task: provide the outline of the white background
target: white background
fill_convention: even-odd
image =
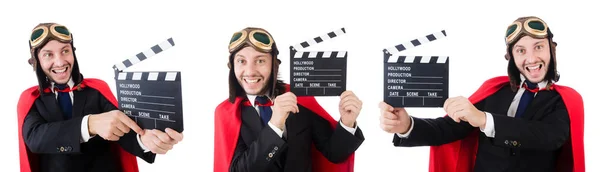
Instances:
[[[558,68],[561,74],[560,84],[571,86],[582,94],[585,104],[585,149],[587,170],[600,172],[600,165],[596,162],[600,155],[600,142],[594,122],[599,121],[595,85],[586,81],[595,80],[598,63],[598,11],[593,5],[570,1],[551,2],[541,1],[526,3],[516,1],[488,2],[449,2],[397,1],[385,2],[373,1],[358,3],[342,1],[263,2],[259,1],[208,1],[191,4],[163,0],[157,2],[139,1],[123,1],[49,2],[10,1],[10,5],[4,0],[0,6],[1,33],[0,50],[2,58],[2,118],[0,125],[4,135],[0,146],[3,150],[0,156],[2,171],[18,171],[18,151],[16,105],[21,91],[36,84],[35,74],[26,62],[30,55],[27,42],[31,29],[41,22],[56,22],[66,25],[73,33],[80,67],[83,76],[104,79],[115,92],[112,65],[173,36],[176,46],[132,67],[126,71],[182,71],[185,139],[166,155],[159,155],[153,165],[138,159],[141,171],[212,171],[214,107],[227,98],[227,46],[232,33],[248,26],[263,27],[272,33],[279,46],[282,63],[280,76],[289,83],[289,46],[342,27],[346,28],[347,34],[308,49],[311,50],[348,50],[348,89],[353,90],[365,104],[357,122],[367,138],[356,153],[355,171],[427,171],[429,147],[397,148],[392,146],[392,135],[379,129],[379,110],[377,106],[383,95],[383,49],[441,30],[446,30],[448,37],[405,52],[406,55],[450,55],[450,96],[470,96],[485,79],[506,74],[504,35],[506,26],[519,16],[538,15],[548,23],[558,43]],[[408,109],[409,114],[420,117],[439,117],[445,114],[440,108],[423,109]],[[338,97],[318,98],[321,104],[336,119],[340,118],[337,111]]]

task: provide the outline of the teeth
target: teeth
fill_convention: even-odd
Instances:
[[[67,68],[66,67],[62,69],[54,69],[53,72],[57,73],[61,73],[66,72]]]
[[[526,66],[527,71],[528,70],[536,70],[540,68],[541,68],[542,64],[536,64],[538,65]]]
[[[246,82],[251,83],[257,83],[259,79],[246,79],[245,78]]]

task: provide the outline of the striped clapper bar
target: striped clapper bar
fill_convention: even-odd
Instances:
[[[302,51],[302,49],[318,44],[326,40],[335,38],[346,33],[345,28],[339,29],[303,42],[299,44],[290,47],[290,66],[290,79],[291,91],[298,96],[338,96],[346,90],[346,75],[347,55],[347,51]]]
[[[449,56],[401,56],[400,52],[406,50],[446,37],[446,33],[443,29],[442,31],[427,35],[396,46],[384,49],[384,102],[394,107],[443,107],[444,102],[448,97]]]
[[[144,129],[158,129],[163,131],[167,128],[173,129],[179,132],[183,131],[182,99],[181,78],[181,72],[177,71],[159,72],[123,72],[123,70],[129,67],[147,59],[168,49],[175,45],[172,38],[169,39],[148,49],[113,66],[115,70],[115,76],[119,109],[136,121],[139,126]]]

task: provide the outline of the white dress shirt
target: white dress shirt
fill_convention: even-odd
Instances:
[[[90,141],[88,140],[92,138],[95,136],[90,136],[88,128],[88,122],[89,114],[83,117],[81,124],[81,136],[80,143],[84,143]],[[140,135],[138,133],[137,136],[137,140],[140,146],[144,151],[144,152],[148,152],[149,151],[142,143],[140,139]],[[54,93],[54,87],[55,83],[53,81],[51,84],[51,89],[50,89],[54,94],[55,92],[55,98],[59,97],[58,96],[55,91]],[[73,88],[74,84],[73,80],[71,79],[70,78],[67,84],[70,87],[68,88]],[[71,90],[69,93],[71,99],[71,103],[73,103],[74,102],[73,93]]]
[[[282,137],[287,134],[285,124],[284,125],[284,129],[282,130],[277,127],[269,121],[268,124],[279,136],[280,137]],[[258,106],[255,105],[255,100],[257,96],[258,95],[247,95],[248,98],[250,102],[257,112],[257,114],[261,115],[259,109],[258,110]],[[345,126],[342,122],[341,125],[341,126],[349,132],[354,135],[357,128],[357,126],[356,124],[354,128]],[[269,108],[271,108],[270,106]]]
[[[493,116],[492,114],[488,112],[484,112],[486,115],[486,124],[485,128],[480,128],[480,131],[484,133],[487,137],[494,138],[495,136],[495,128]],[[511,117],[515,117],[515,114],[517,110],[521,97],[526,89],[522,87],[520,87],[517,92],[507,112],[507,115]],[[398,137],[403,138],[407,138],[410,134],[413,128],[414,121],[411,116],[411,125],[409,130],[404,134],[396,133]],[[538,84],[538,88],[544,88],[547,86],[548,82],[547,81],[543,81],[539,83]],[[522,75],[521,76],[521,81],[520,86],[522,86],[525,81],[526,78]],[[536,93],[535,92],[534,97],[538,94]]]

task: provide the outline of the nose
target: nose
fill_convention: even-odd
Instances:
[[[244,72],[245,75],[252,76],[258,73],[257,69],[257,65],[254,63],[247,63],[247,64],[243,66]]]
[[[60,54],[60,53],[56,55],[58,57],[54,59],[54,65],[55,67],[59,67],[65,65],[67,63],[66,59],[66,55]]]
[[[539,57],[539,54],[541,53],[534,51],[528,51],[531,53],[527,53],[526,58],[526,63],[534,63],[538,61]]]

